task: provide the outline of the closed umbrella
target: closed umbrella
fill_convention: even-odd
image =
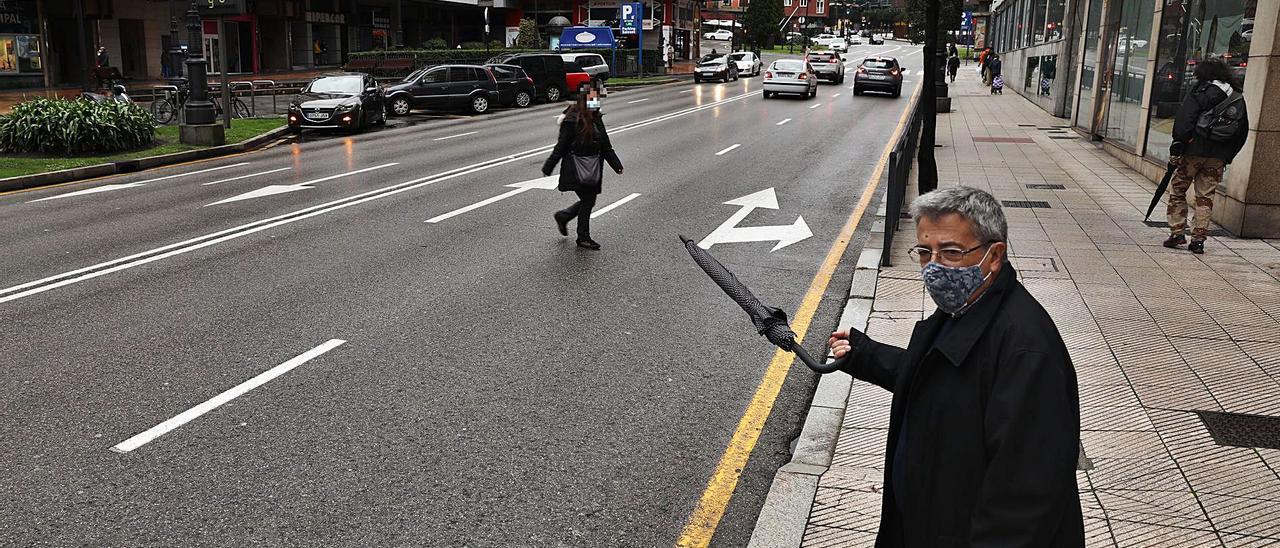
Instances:
[[[792,352],[813,371],[820,373],[827,373],[837,370],[837,365],[833,362],[825,365],[818,362],[801,347],[796,340],[796,335],[789,326],[786,313],[779,309],[763,305],[746,286],[705,250],[697,246],[695,242],[681,235],[680,238],[693,259],[714,282],[748,314],[758,333],[765,336],[770,342],[783,349]]]
[[[1171,160],[1167,166],[1166,172],[1156,188],[1152,199],[1149,205],[1144,221],[1148,220],[1167,188],[1176,170],[1176,164]]]

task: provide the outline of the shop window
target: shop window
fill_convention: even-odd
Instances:
[[[1109,140],[1136,149],[1139,137],[1138,132],[1149,51],[1148,46],[1154,13],[1154,0],[1125,0],[1120,6],[1120,16],[1114,29],[1119,30],[1113,36],[1114,44],[1109,99],[1105,135]]]
[[[1088,16],[1084,33],[1084,52],[1081,61],[1081,76],[1079,94],[1079,104],[1076,110],[1078,118],[1076,125],[1087,129],[1091,129],[1094,111],[1094,92],[1097,80],[1097,59],[1100,42],[1100,26],[1102,7],[1102,1],[1094,0],[1089,2]]]
[[[1049,0],[1049,9],[1045,27],[1046,41],[1053,41],[1060,40],[1064,37],[1062,28],[1065,15],[1065,0]]]
[[[1040,58],[1039,68],[1039,72],[1036,83],[1038,87],[1036,93],[1042,96],[1050,96],[1054,80],[1056,79],[1056,67],[1057,55],[1048,55]]]
[[[1049,0],[1036,0],[1032,14],[1030,30],[1031,30],[1033,39],[1033,44],[1041,44],[1047,42],[1047,35],[1045,34],[1046,26],[1046,17]]]
[[[1198,84],[1193,77],[1194,65],[1207,58],[1218,58],[1227,62],[1237,80],[1243,85],[1253,32],[1256,3],[1248,0],[1189,0],[1185,2],[1169,4],[1163,11],[1160,29],[1161,40],[1156,55],[1156,70],[1149,113],[1146,154],[1150,158],[1163,162],[1168,160],[1175,113],[1186,93]]]
[[[1027,64],[1024,79],[1023,91],[1030,93],[1035,91],[1038,78],[1038,74],[1040,59],[1040,57],[1029,57],[1027,60]]]

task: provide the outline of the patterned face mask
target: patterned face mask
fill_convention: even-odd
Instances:
[[[990,275],[982,276],[981,265],[989,253],[990,247],[978,263],[968,267],[948,267],[935,262],[930,262],[923,267],[922,272],[923,281],[938,309],[954,317],[959,317],[968,309],[966,302]]]

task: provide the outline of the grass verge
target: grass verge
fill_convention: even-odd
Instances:
[[[0,178],[6,178],[61,170],[167,154],[198,149],[202,147],[180,143],[178,125],[157,127],[153,145],[148,148],[119,153],[87,156],[0,155]],[[253,118],[233,121],[233,127],[226,131],[226,143],[231,144],[238,143],[285,125],[285,118]]]

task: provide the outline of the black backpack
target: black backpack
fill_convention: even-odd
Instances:
[[[1213,142],[1226,143],[1232,142],[1245,123],[1245,104],[1241,93],[1233,90],[1224,100],[1214,107],[1201,113],[1198,118],[1195,127],[1196,135]]]

